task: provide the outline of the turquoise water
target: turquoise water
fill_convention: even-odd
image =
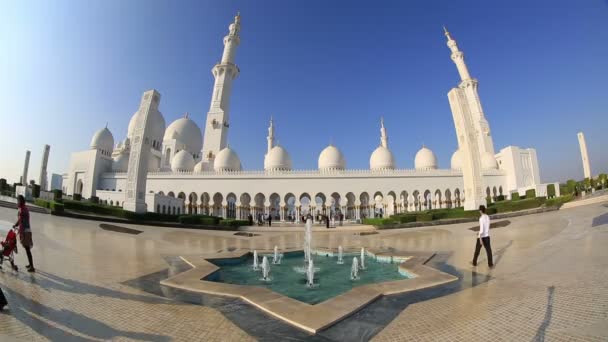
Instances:
[[[359,280],[350,280],[350,275],[353,255],[344,255],[344,264],[337,265],[337,257],[314,255],[314,266],[319,269],[315,274],[315,287],[309,288],[306,284],[306,275],[293,269],[305,266],[302,252],[296,252],[285,255],[279,265],[271,264],[272,257],[268,255],[270,266],[270,282],[262,281],[262,272],[252,270],[253,258],[251,253],[247,258],[212,260],[221,269],[208,276],[205,280],[235,284],[265,287],[283,295],[311,304],[316,304],[346,292],[354,287],[374,283],[396,280],[408,279],[407,276],[399,274],[397,264],[379,262],[371,257],[365,257],[366,270],[359,270]],[[262,254],[259,258],[261,265]]]

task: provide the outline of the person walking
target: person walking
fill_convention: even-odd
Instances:
[[[481,248],[482,244],[487,254],[488,267],[492,268],[494,267],[491,248],[489,232],[490,226],[490,219],[486,212],[486,207],[480,204],[479,209],[481,215],[479,219],[479,232],[477,237],[475,250],[472,265],[477,266],[478,257],[480,253]]]
[[[29,211],[25,203],[25,199],[22,195],[18,195],[18,219],[12,228],[18,227],[18,234],[22,245],[26,252],[29,264],[26,267],[29,272],[35,272],[31,250],[33,246],[32,232],[31,232]]]
[[[272,216],[271,213],[269,213],[267,218],[268,222],[268,226],[271,227],[272,220]]]

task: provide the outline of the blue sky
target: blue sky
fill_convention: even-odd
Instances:
[[[480,97],[493,132],[496,149],[511,145],[537,148],[543,181],[583,178],[576,133],[581,130],[586,133],[593,173],[608,172],[607,133],[608,123],[608,5],[606,1],[451,1],[112,1],[3,1],[0,7],[0,176],[18,182],[26,149],[32,150],[29,179],[37,178],[43,144],[51,144],[49,172],[62,173],[68,166],[70,152],[86,149],[94,132],[108,122],[117,142],[125,137],[129,119],[136,110],[142,92],[153,87],[162,93],[161,109],[168,124],[187,112],[202,127],[209,103],[213,80],[210,69],[222,57],[222,39],[236,11],[242,11],[241,43],[235,59],[242,72],[234,84],[229,139],[247,169],[262,169],[266,143],[266,128],[270,115],[274,115],[279,142],[289,150],[296,169],[315,169],[319,152],[331,141],[345,153],[348,168],[369,168],[369,155],[379,143],[379,117],[384,116],[391,147],[401,168],[412,168],[414,156],[423,143],[436,152],[441,167],[449,167],[450,157],[457,145],[446,93],[459,82],[441,27],[445,23],[464,52],[472,75],[480,80]]]

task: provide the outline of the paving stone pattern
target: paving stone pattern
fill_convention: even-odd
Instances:
[[[385,296],[363,310],[314,337],[284,325],[237,300],[195,297],[187,293],[169,293],[157,285],[159,279],[182,271],[185,266],[176,261],[176,255],[195,255],[225,250],[250,249],[295,248],[303,243],[302,234],[290,232],[262,233],[255,237],[236,236],[229,232],[206,232],[181,229],[123,225],[144,232],[137,235],[102,230],[99,223],[32,213],[35,246],[33,252],[38,273],[14,273],[6,268],[0,275],[0,285],[11,304],[0,315],[0,340],[55,341],[209,341],[288,340],[328,341],[357,340],[398,341],[608,341],[608,233],[607,208],[603,203],[570,209],[510,219],[511,225],[491,231],[496,267],[489,271],[483,256],[475,269],[469,265],[475,242],[475,233],[470,231],[471,224],[383,231],[378,234],[362,236],[353,232],[315,233],[315,244],[335,248],[339,245],[355,248],[362,246],[401,250],[438,252],[431,265],[461,275],[459,285],[416,292],[409,296]],[[0,220],[11,222],[16,216],[15,210],[0,208]],[[27,262],[24,253],[19,253],[16,260],[21,267]]]

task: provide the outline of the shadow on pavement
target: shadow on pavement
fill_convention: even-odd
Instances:
[[[548,295],[546,311],[543,321],[539,327],[535,336],[533,339],[534,342],[545,342],[545,334],[547,329],[550,324],[552,318],[553,306],[555,286],[551,286],[547,288]]]
[[[144,295],[131,294],[106,288],[99,286],[89,284],[74,280],[61,277],[44,271],[36,270],[36,276],[29,274],[23,276],[20,272],[17,276],[22,280],[36,285],[45,290],[57,290],[77,294],[89,294],[106,297],[143,302],[149,304],[167,304],[169,301],[163,298],[158,298],[150,296]]]
[[[594,218],[593,219],[592,223],[592,227],[600,226],[601,225],[608,224],[608,213],[604,213],[604,214],[598,216]],[[606,205],[607,206],[608,208],[608,205]]]
[[[156,342],[163,342],[172,340],[167,336],[118,330],[102,322],[72,311],[64,309],[58,310],[51,308],[24,296],[7,288],[5,290],[9,303],[9,311],[3,311],[2,314],[10,315],[39,334],[53,341],[90,341],[90,338],[94,338],[108,340],[119,337]],[[75,335],[64,329],[67,328],[89,337],[87,338]]]

